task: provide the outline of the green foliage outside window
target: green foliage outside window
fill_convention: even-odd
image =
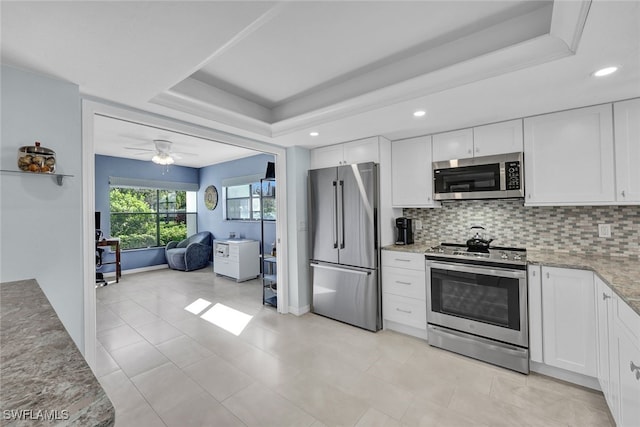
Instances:
[[[194,222],[196,213],[187,213],[186,208],[186,191],[125,188],[112,187],[110,191],[111,235],[120,238],[122,249],[128,249],[165,246],[170,240],[178,241],[187,237],[187,216]]]

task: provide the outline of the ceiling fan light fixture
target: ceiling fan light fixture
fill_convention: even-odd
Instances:
[[[157,153],[159,154],[155,154],[152,158],[152,162],[162,165],[169,165],[174,163],[175,162],[173,158],[170,154],[164,153]]]

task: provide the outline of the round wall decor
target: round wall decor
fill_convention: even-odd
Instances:
[[[214,210],[218,203],[218,192],[215,186],[211,185],[205,189],[204,196],[204,201],[206,208],[210,210]]]

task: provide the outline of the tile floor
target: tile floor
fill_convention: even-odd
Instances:
[[[185,273],[166,269],[124,276],[120,283],[97,289],[97,376],[116,408],[116,426],[385,426],[613,426],[602,394],[535,374],[526,376],[430,347],[423,341],[389,331],[372,333],[312,314],[302,316],[278,315],[273,308],[262,306],[260,283],[256,280],[240,283],[217,277],[208,269]],[[239,311],[239,321],[253,316],[238,336],[200,317],[214,318],[214,304],[221,304]],[[212,303],[205,308],[196,309],[189,305],[200,299]]]

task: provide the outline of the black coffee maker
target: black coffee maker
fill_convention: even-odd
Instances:
[[[398,245],[406,245],[414,243],[413,237],[412,224],[412,220],[408,218],[404,217],[396,218],[397,237],[395,243]]]

